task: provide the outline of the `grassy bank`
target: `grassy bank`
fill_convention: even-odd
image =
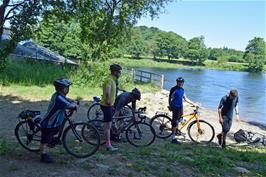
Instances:
[[[225,150],[212,146],[201,146],[196,144],[184,143],[178,146],[169,143],[169,141],[156,140],[155,144],[145,148],[135,148],[127,143],[120,143],[115,145],[119,147],[119,151],[111,154],[102,149],[92,156],[83,160],[81,164],[79,159],[74,158],[66,153],[62,146],[59,146],[50,152],[56,159],[55,170],[62,168],[66,168],[70,170],[74,168],[84,169],[93,176],[101,176],[101,174],[111,176],[153,176],[160,177],[197,176],[201,177],[206,176],[255,176],[262,177],[266,175],[266,152],[265,148],[235,147],[230,147]],[[16,143],[1,139],[0,140],[0,157],[4,159],[26,159],[34,167],[36,164],[35,160],[38,156],[31,155]],[[250,172],[245,173],[240,172],[236,169],[242,167]],[[24,170],[26,169],[21,169],[19,164],[13,163],[15,167],[18,165],[17,170]],[[27,158],[30,156],[32,159]]]
[[[101,86],[104,80],[109,73],[109,66],[111,62],[97,63],[92,63],[85,67],[76,68],[72,68],[67,66],[63,68],[57,65],[47,63],[35,62],[23,62],[9,61],[6,70],[0,74],[0,95],[14,95],[19,96],[26,99],[36,100],[45,99],[49,99],[51,95],[54,91],[54,87],[52,85],[53,81],[57,78],[64,77],[69,78],[73,83],[72,87],[71,85],[69,96],[73,98],[78,98],[87,99],[93,96],[97,95],[101,95]],[[131,77],[129,73],[123,72],[122,76],[119,80],[119,87],[126,90],[130,90],[136,87],[140,89],[142,92],[155,91],[160,89],[154,85],[150,84],[137,84],[132,82]]]
[[[174,59],[170,60],[166,59],[160,59],[159,62],[155,61],[150,58],[137,59],[125,58],[121,58],[117,59],[114,59],[111,61],[116,62],[128,67],[135,67],[160,68],[168,69],[183,68],[202,68],[220,70],[244,71],[247,71],[248,64],[246,63],[229,62],[225,62],[221,63],[216,61],[210,60],[206,60],[202,66],[191,65],[190,60],[186,59]],[[264,71],[266,71],[266,64],[264,67]]]

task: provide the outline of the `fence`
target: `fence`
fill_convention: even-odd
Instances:
[[[146,71],[141,70],[137,70],[132,68],[133,69],[129,70],[131,73],[133,82],[134,81],[144,83],[153,83],[159,86],[162,90],[164,86],[164,77],[163,73],[162,75]]]

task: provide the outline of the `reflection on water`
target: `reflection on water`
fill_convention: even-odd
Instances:
[[[259,122],[266,125],[266,74],[257,74],[245,72],[227,71],[222,71],[203,69],[155,69],[139,68],[143,70],[166,75],[165,76],[165,83],[164,88],[168,90],[175,85],[175,79],[180,76],[184,77],[185,81],[184,87],[187,95],[191,100],[202,103],[204,107],[210,108],[214,110],[216,109],[222,96],[228,93],[231,88],[236,88],[239,92],[239,107],[242,119],[249,121]]]

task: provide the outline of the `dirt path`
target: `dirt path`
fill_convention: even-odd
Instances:
[[[13,176],[26,177],[48,177],[99,176],[164,176],[164,170],[166,171],[172,168],[177,171],[182,171],[182,173],[178,173],[178,176],[197,176],[201,174],[196,170],[193,171],[177,162],[171,163],[162,161],[166,166],[160,166],[160,160],[154,159],[150,161],[143,160],[140,156],[135,156],[136,149],[128,144],[116,144],[121,149],[126,149],[126,151],[121,151],[111,155],[101,148],[100,151],[91,157],[86,159],[76,159],[66,153],[62,147],[56,148],[51,151],[52,155],[56,157],[56,163],[52,164],[43,164],[39,162],[39,155],[37,154],[28,152],[18,145],[14,135],[14,128],[18,122],[16,118],[19,112],[26,109],[39,110],[44,114],[46,112],[48,104],[48,100],[35,100],[23,99],[15,96],[7,95],[0,95],[0,139],[6,140],[11,146],[12,151],[0,156],[0,177],[9,177]],[[158,111],[167,111],[166,107],[167,103],[167,92],[160,92],[162,93],[148,94],[144,94],[142,100],[137,106],[148,106],[147,114],[151,117]],[[217,120],[217,116],[215,112],[203,108],[201,115],[215,127],[216,133],[221,130]],[[246,129],[258,132],[266,135],[266,131],[261,127],[254,126],[244,122],[237,123],[233,121],[232,133],[240,128]],[[86,120],[86,114],[88,107],[88,101],[82,101],[78,112],[74,115],[74,119],[82,120]],[[148,164],[152,170],[146,169],[141,165],[143,163]],[[189,112],[192,108],[185,105],[185,112]],[[161,140],[156,140],[155,146]]]

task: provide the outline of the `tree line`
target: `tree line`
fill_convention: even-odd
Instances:
[[[203,65],[205,60],[215,60],[221,63],[229,61],[232,62],[243,62],[248,63],[248,70],[258,72],[263,70],[266,61],[265,52],[265,42],[263,38],[256,37],[250,40],[247,45],[245,51],[241,51],[227,48],[207,48],[204,42],[204,36],[195,37],[189,40],[173,32],[168,32],[152,27],[149,28],[145,26],[134,27],[138,19],[146,15],[153,17],[157,16],[161,11],[166,3],[172,0],[141,0],[137,1],[127,0],[79,0],[75,1],[53,0],[18,0],[16,1],[4,0],[0,6],[1,12],[6,9],[5,13],[0,14],[0,35],[5,20],[10,20],[12,34],[12,38],[11,42],[0,40],[0,67],[7,55],[14,47],[16,43],[21,40],[31,38],[41,45],[69,58],[94,61],[102,61],[117,57],[122,57],[127,54],[132,56],[132,58],[139,58],[144,57],[176,59],[184,58],[190,60],[191,64],[196,65]]]

